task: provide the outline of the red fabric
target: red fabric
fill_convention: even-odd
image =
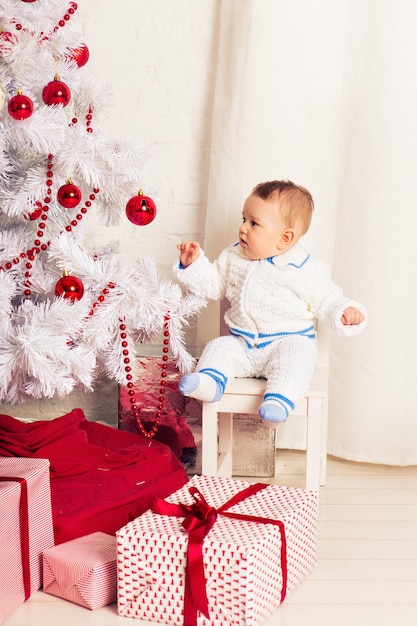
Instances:
[[[74,409],[68,414],[50,421],[39,421],[27,424],[7,415],[0,415],[0,456],[12,456],[48,458],[51,466],[51,492],[55,540],[57,544],[98,531],[111,534],[149,508],[154,497],[165,497],[185,484],[188,479],[184,467],[168,446],[153,440],[149,441],[135,434],[120,431],[109,426],[87,421],[82,409]]]

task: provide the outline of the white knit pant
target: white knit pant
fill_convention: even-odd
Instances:
[[[295,405],[300,400],[304,397],[309,388],[317,357],[317,351],[316,340],[302,335],[291,335],[275,340],[265,347],[250,349],[242,339],[231,335],[219,337],[209,342],[204,349],[196,368],[196,372],[208,368],[216,370],[229,379],[235,378],[250,377],[266,378],[266,393],[278,394],[283,396]]]

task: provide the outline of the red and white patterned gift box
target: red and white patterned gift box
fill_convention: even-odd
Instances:
[[[98,532],[66,542],[43,552],[43,562],[44,592],[57,596],[93,610],[115,602],[117,594],[116,569],[116,540],[114,536]]]
[[[14,610],[42,586],[42,551],[54,545],[54,540],[50,486],[49,463],[47,459],[12,457],[0,457],[0,624]]]
[[[316,534],[317,510],[317,493],[295,488],[251,483],[224,478],[200,476],[193,479],[165,500],[156,499],[151,509],[116,532],[118,560],[118,615],[159,623],[192,626],[217,626],[236,625],[259,626],[297,585],[314,569],[317,561]]]

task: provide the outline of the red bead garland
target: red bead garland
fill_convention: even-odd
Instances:
[[[4,266],[0,266],[0,271],[9,270],[22,259],[27,258],[24,287],[25,286],[24,294],[27,299],[31,297],[31,284],[30,280],[31,274],[32,264],[37,254],[48,249],[51,241],[42,242],[48,216],[49,204],[51,200],[53,181],[53,163],[54,155],[49,153],[48,157],[46,177],[46,193],[43,200],[44,205],[39,201],[35,203],[37,208],[31,213],[27,215],[27,218],[33,221],[40,219],[36,236],[33,242],[33,247],[26,250],[26,252],[22,252],[12,262],[8,261],[4,263]],[[73,228],[77,226],[87,212],[92,203],[96,198],[96,194],[100,191],[98,187],[94,187],[93,190],[85,204],[80,210],[75,217],[65,228],[66,232],[71,232]]]
[[[26,280],[25,280],[24,284],[26,288],[24,291],[24,294],[27,300],[31,297],[31,288],[30,290],[31,284],[31,280],[30,282],[31,275],[32,263],[29,261],[27,261],[25,266],[26,270],[24,275]]]
[[[101,294],[97,297],[97,300],[93,303],[92,307],[89,312],[89,316],[90,316],[94,315],[95,309],[103,302],[104,302],[106,296],[110,293],[110,289],[112,289],[116,286],[113,282],[109,282],[106,287],[102,290]]]
[[[85,124],[86,132],[90,134],[93,133],[93,128],[91,127],[93,116],[93,110],[91,106],[90,105],[85,116]],[[78,123],[78,119],[75,115],[73,118],[72,116],[71,122],[68,126],[72,126]]]
[[[98,187],[93,187],[93,193],[89,195],[89,200],[85,201],[84,206],[80,209],[80,213],[78,213],[75,217],[65,228],[66,232],[71,232],[73,228],[77,226],[79,222],[83,219],[83,217],[91,206],[93,201],[96,199],[96,194],[100,192]]]
[[[88,133],[92,133],[93,131],[92,127],[91,129],[92,116],[93,110],[91,106],[90,106],[86,115],[86,130]]]
[[[154,423],[151,430],[147,431],[143,424],[140,416],[140,412],[135,395],[133,377],[131,370],[127,338],[126,325],[122,320],[119,327],[121,342],[126,380],[126,385],[130,399],[131,409],[139,431],[145,438],[150,439],[154,438],[159,428],[161,420],[165,399],[165,390],[168,364],[169,340],[169,323],[170,317],[168,313],[164,318],[164,333],[162,362],[161,367],[159,395],[156,415]]]
[[[46,35],[42,32],[40,33],[41,37],[40,42],[44,41],[48,41],[52,38],[53,34],[57,32],[61,26],[62,29],[68,22],[74,14],[78,8],[78,4],[75,2],[70,2],[67,11],[63,16],[63,18],[58,21],[58,23],[49,34]],[[24,30],[27,31],[27,29],[23,29],[23,25],[19,23],[15,23],[15,29],[18,31]],[[21,0],[24,2],[33,2],[37,0]]]
[[[59,29],[59,27],[63,28],[78,8],[78,6],[76,2],[70,2],[69,7],[63,17],[64,18],[59,20],[58,25],[54,26],[53,33],[56,33]]]

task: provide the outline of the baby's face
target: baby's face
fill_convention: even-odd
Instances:
[[[239,243],[242,253],[249,259],[254,260],[272,257],[283,252],[285,247],[283,245],[282,238],[287,228],[281,217],[277,199],[271,200],[265,200],[255,195],[251,194],[247,199],[244,205],[242,213],[242,223],[239,230]]]

